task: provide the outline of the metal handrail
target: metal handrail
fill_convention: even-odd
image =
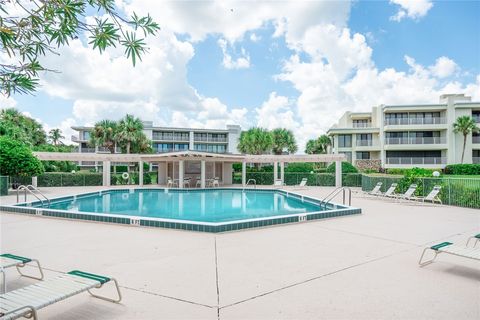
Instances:
[[[350,207],[351,203],[351,198],[352,192],[350,188],[346,187],[339,187],[334,190],[329,194],[321,201],[320,205],[323,205],[325,209],[330,202],[332,200],[341,192],[343,192],[343,200],[342,202],[345,206],[346,195],[346,191],[348,191],[348,204]]]
[[[248,180],[246,184],[247,187],[250,183],[251,182],[253,182],[255,190],[257,185],[256,184],[256,180],[252,178]]]
[[[47,202],[49,207],[51,203],[51,202],[49,198],[48,198],[34,186],[33,185],[29,185],[25,186],[26,185],[20,185],[17,189],[17,203],[19,203],[19,192],[23,190],[24,192],[24,202],[27,202],[27,191],[31,194],[38,200],[41,202],[42,206],[44,206],[44,200],[37,195],[37,194],[32,191],[34,191],[38,192]]]

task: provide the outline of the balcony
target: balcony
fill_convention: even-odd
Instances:
[[[386,158],[386,163],[389,165],[441,165],[446,164],[446,158],[444,157],[389,157],[391,158]]]
[[[480,135],[476,135],[478,136],[472,136],[472,143],[480,144]]]
[[[80,141],[79,137],[75,135],[71,135],[71,141],[74,142],[79,142]]]
[[[94,148],[88,147],[84,147],[86,148],[81,148],[80,151],[82,153],[95,153],[96,151],[96,149]]]
[[[197,142],[217,142],[224,143],[228,142],[228,138],[226,137],[194,137],[194,141]]]
[[[385,119],[384,124],[387,125],[429,125],[446,124],[446,118],[442,117],[434,117],[430,118],[405,118],[389,119]]]
[[[372,127],[372,123],[368,122],[370,123],[356,123],[354,122],[353,124],[353,128],[370,128]]]
[[[409,145],[414,144],[445,144],[446,142],[446,137],[404,137],[400,138],[386,138],[385,140],[385,144],[388,145],[400,145],[405,144]]]
[[[373,146],[373,140],[356,140],[356,146]]]
[[[164,134],[157,134],[153,133],[152,138],[152,140],[167,141],[175,141],[188,142],[189,140],[189,135],[185,136],[185,135]]]

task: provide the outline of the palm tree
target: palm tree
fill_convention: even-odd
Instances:
[[[62,134],[61,130],[57,128],[53,129],[52,128],[49,132],[49,136],[48,137],[52,143],[53,145],[57,146],[58,144],[62,144],[61,139],[65,139],[65,138]]]
[[[306,154],[318,154],[322,153],[323,150],[321,146],[318,142],[318,139],[311,139],[307,141],[305,151]]]
[[[463,136],[463,148],[461,160],[461,163],[463,163],[467,137],[470,133],[475,132],[479,132],[480,130],[476,125],[475,121],[472,117],[468,116],[461,116],[456,119],[455,123],[453,123],[454,133],[461,133]]]
[[[327,153],[328,149],[329,148],[327,147],[331,145],[331,140],[329,136],[324,134],[325,135],[321,135],[317,140],[318,143],[322,150],[321,153]]]
[[[119,121],[118,125],[118,129],[115,136],[116,141],[121,145],[125,147],[126,153],[130,153],[132,145],[141,140],[142,140],[143,130],[143,124],[140,118],[137,118],[132,115],[127,114],[124,118]]]
[[[117,131],[117,124],[115,121],[107,120],[103,120],[96,123],[90,133],[90,144],[94,146],[102,146],[108,149],[111,153],[115,153],[115,145],[116,143],[115,138]]]
[[[273,154],[280,155],[286,150],[290,153],[294,153],[298,150],[295,137],[292,131],[287,129],[282,128],[278,128],[271,131],[272,139],[273,140],[272,147]]]
[[[267,153],[272,149],[273,141],[271,133],[267,129],[254,127],[247,131],[243,131],[240,136],[238,147],[237,147],[240,152],[247,154],[253,154],[257,155]]]

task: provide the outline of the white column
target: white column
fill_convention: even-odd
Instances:
[[[337,188],[342,186],[342,161],[335,161],[335,185]]]
[[[201,160],[201,187],[202,189],[205,188],[206,184],[205,182],[206,166],[205,160]]]
[[[103,186],[110,186],[110,182],[111,178],[110,170],[111,162],[109,161],[103,161]]]
[[[246,162],[244,162],[246,161],[242,162],[242,184],[244,188],[246,185]]]
[[[194,133],[195,132],[191,131],[189,133],[189,150],[194,150]]]
[[[278,162],[274,162],[273,165],[274,169],[273,167],[274,171],[273,169],[274,181],[274,185],[275,183],[275,182],[278,178]]]
[[[183,185],[184,179],[184,160],[180,160],[179,163],[179,188],[184,188],[184,183]]]
[[[280,162],[280,178],[283,186],[284,182],[284,162]]]
[[[157,164],[158,168],[158,175],[157,182],[159,185],[163,185],[166,184],[167,180],[167,174],[168,176],[167,169],[167,163],[165,162],[160,162]]]
[[[211,178],[215,178],[216,176],[216,162],[213,162],[213,177]]]
[[[32,185],[36,188],[38,185],[38,178],[39,177],[35,176],[33,177],[32,178]]]
[[[138,163],[139,167],[139,186],[143,186],[143,176],[144,170],[143,165],[143,161],[139,161]]]

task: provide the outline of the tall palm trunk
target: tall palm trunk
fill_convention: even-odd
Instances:
[[[464,133],[463,149],[462,154],[461,161],[462,165],[464,161],[464,155],[466,147],[466,145],[467,135],[465,134]]]

